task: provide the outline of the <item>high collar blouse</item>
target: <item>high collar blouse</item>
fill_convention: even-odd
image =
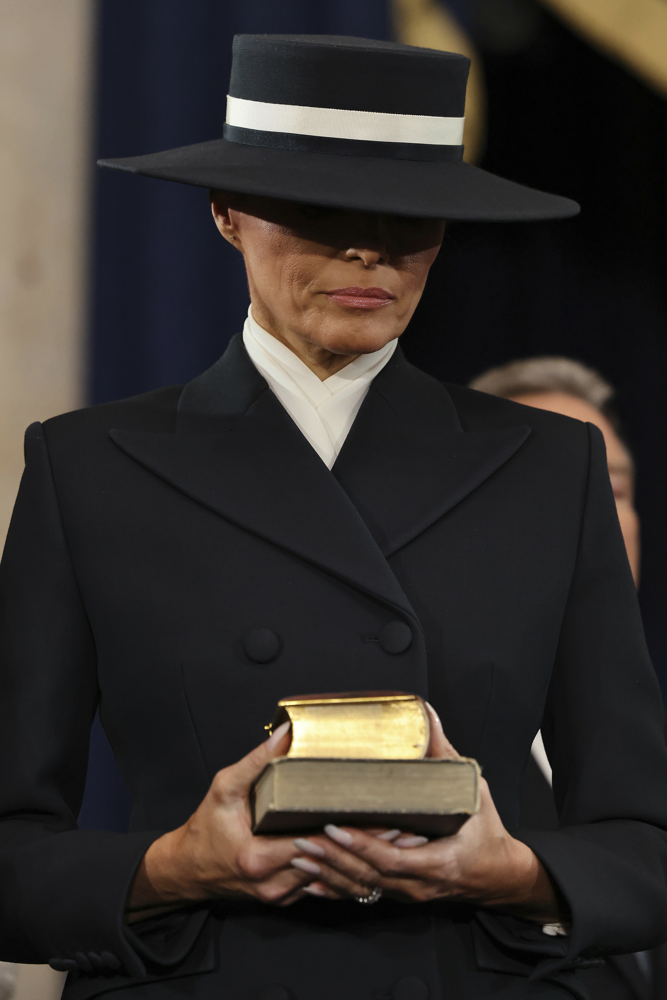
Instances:
[[[336,373],[321,381],[297,355],[258,324],[249,309],[243,332],[244,345],[253,363],[301,431],[325,464],[331,469],[340,451],[373,379],[389,361],[398,342],[393,340],[378,351],[360,356]]]

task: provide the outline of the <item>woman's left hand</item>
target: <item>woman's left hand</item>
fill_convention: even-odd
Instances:
[[[385,895],[406,902],[419,902],[442,899],[471,902],[477,905],[502,908],[519,916],[546,922],[563,920],[553,887],[545,870],[531,849],[511,836],[503,826],[494,804],[486,781],[482,778],[480,811],[466,822],[456,834],[432,841],[407,834],[378,836],[363,830],[330,826],[325,828],[325,834],[297,839],[296,846],[303,852],[313,874],[313,863],[320,869],[309,889],[310,894],[336,898],[369,896],[374,889],[381,889]],[[434,720],[430,757],[454,757],[458,755],[444,735],[439,719],[433,712]],[[299,858],[292,862],[299,867]]]

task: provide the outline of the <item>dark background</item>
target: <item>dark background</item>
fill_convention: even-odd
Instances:
[[[618,388],[617,407],[638,467],[637,503],[643,527],[643,560],[640,598],[650,648],[663,691],[667,691],[667,626],[665,613],[667,548],[663,470],[667,424],[667,286],[667,196],[667,103],[621,66],[609,60],[532,0],[458,0],[450,5],[474,39],[482,57],[488,92],[487,148],[481,166],[524,183],[575,198],[583,207],[578,219],[546,224],[457,224],[450,227],[422,301],[402,341],[409,359],[438,378],[464,383],[488,367],[521,357],[561,353],[594,366]],[[104,170],[96,176],[90,320],[89,398],[97,403],[188,380],[212,363],[244,322],[248,299],[240,256],[216,234],[204,190]],[[309,32],[392,38],[387,0],[336,0],[325,5],[299,0],[100,0],[98,5],[97,152],[100,157],[132,155],[218,137],[222,125],[233,35],[238,32]],[[81,826],[123,829],[127,820],[128,797],[100,728],[96,722]]]

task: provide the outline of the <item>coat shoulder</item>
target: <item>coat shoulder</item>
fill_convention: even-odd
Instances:
[[[542,439],[551,438],[572,444],[589,439],[587,425],[579,420],[550,411],[540,409],[458,385],[443,383],[453,402],[464,430],[480,430],[521,424],[526,425]]]
[[[158,389],[139,395],[116,401],[73,410],[49,419],[42,424],[49,442],[64,439],[85,437],[102,432],[106,435],[111,428],[120,428],[153,431],[171,431],[174,427],[178,404],[183,388],[182,384]]]

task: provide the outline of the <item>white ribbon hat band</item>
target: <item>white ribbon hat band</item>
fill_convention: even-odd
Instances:
[[[464,118],[409,115],[291,105],[267,103],[227,96],[226,123],[231,126],[252,130],[352,140],[448,146],[460,146],[463,141]]]

